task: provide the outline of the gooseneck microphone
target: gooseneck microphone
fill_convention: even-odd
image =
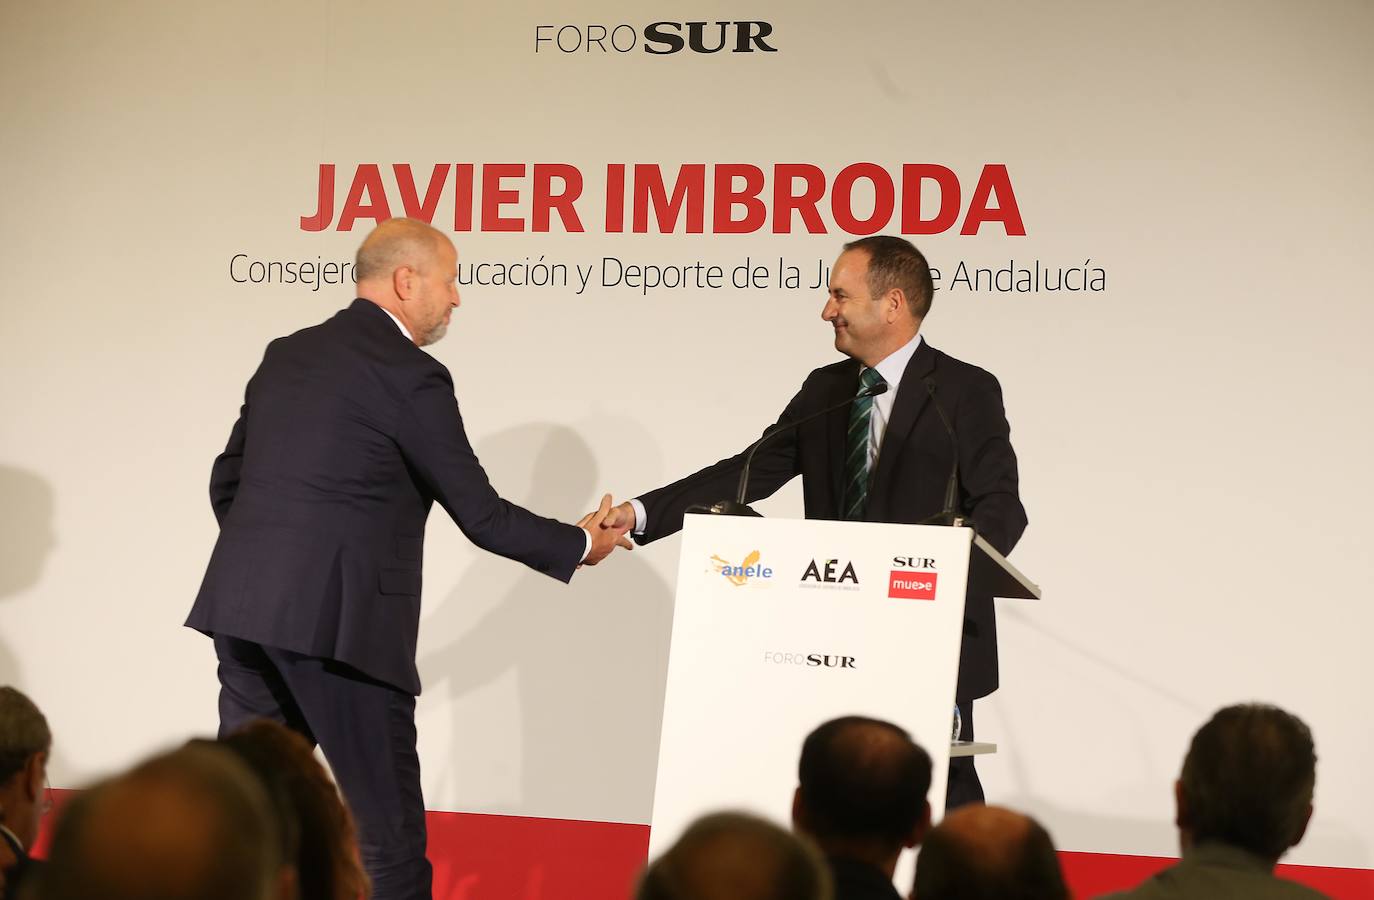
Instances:
[[[709,505],[698,504],[687,508],[686,512],[726,515],[762,517],[759,513],[745,503],[750,470],[754,456],[763,445],[777,435],[796,428],[815,419],[845,407],[860,399],[875,397],[889,391],[889,385],[884,381],[831,406],[792,422],[776,424],[768,429],[752,446],[747,453],[738,486],[736,499],[721,500]]]
[[[953,454],[953,466],[947,483],[943,508],[941,512],[922,521],[922,525],[945,525],[958,526],[964,523],[958,500],[958,447],[957,436],[947,415],[936,394],[936,385],[933,378],[926,377],[923,382],[939,417],[949,437]]]

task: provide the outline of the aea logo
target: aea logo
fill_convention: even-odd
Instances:
[[[760,565],[759,561],[761,557],[759,551],[755,550],[749,553],[740,564],[736,565],[721,557],[713,554],[710,558],[713,569],[733,585],[740,586],[747,584],[752,580],[769,579],[773,576],[773,570],[769,567]]]
[[[852,562],[845,561],[842,566],[838,559],[826,559],[819,562],[813,558],[801,577],[802,587],[830,587],[854,590],[858,589],[859,581]]]
[[[897,568],[889,573],[889,598],[923,600],[934,601],[938,576],[934,570],[936,566],[934,559],[921,557],[898,556],[893,558],[893,565]]]

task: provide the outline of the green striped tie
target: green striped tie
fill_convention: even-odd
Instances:
[[[859,520],[863,518],[869,482],[869,453],[870,423],[874,397],[865,396],[857,399],[852,404],[847,436],[846,457],[844,470],[845,484],[844,496],[845,500],[844,515],[845,520]],[[866,368],[861,376],[858,394],[862,394],[884,381],[875,368]]]

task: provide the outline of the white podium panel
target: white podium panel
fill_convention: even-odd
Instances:
[[[649,850],[652,859],[673,843],[691,821],[705,813],[728,809],[752,811],[787,826],[803,738],[822,721],[857,713],[887,720],[905,728],[932,757],[934,769],[929,798],[937,819],[943,809],[958,661],[972,532],[965,528],[690,515],[683,532]]]

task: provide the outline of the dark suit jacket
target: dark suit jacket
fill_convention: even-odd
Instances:
[[[873,866],[851,860],[835,857],[827,857],[827,862],[834,884],[834,900],[903,900],[890,878],[881,870]]]
[[[865,518],[870,521],[915,524],[941,511],[955,452],[923,382],[930,379],[957,435],[961,507],[978,533],[1004,555],[1010,552],[1028,524],[1019,496],[1017,466],[998,382],[990,373],[944,354],[922,341],[903,374],[870,484]],[[842,519],[843,464],[849,407],[844,408],[775,437],[753,458],[748,501],[766,498],[799,473],[802,477],[806,518]],[[735,496],[743,452],[641,497],[649,525],[638,541],[647,543],[680,530],[687,506]],[[960,701],[990,694],[998,685],[995,620],[991,596],[968,595],[957,692]],[[791,423],[857,394],[861,363],[849,359],[812,371],[776,423]]]
[[[5,830],[0,829],[0,840],[5,844],[0,849],[0,877],[0,899],[5,900],[12,900],[20,895],[20,890],[28,880],[37,880],[41,875],[42,861],[30,857],[25,848]]]
[[[538,516],[497,496],[469,443],[447,369],[405,337],[380,307],[361,298],[322,324],[273,341],[248,385],[240,416],[212,470],[209,494],[221,531],[187,625],[209,634],[222,634],[348,664],[368,675],[417,695],[421,689],[415,663],[425,522],[436,499],[475,545],[568,582],[585,551],[585,531]]]

